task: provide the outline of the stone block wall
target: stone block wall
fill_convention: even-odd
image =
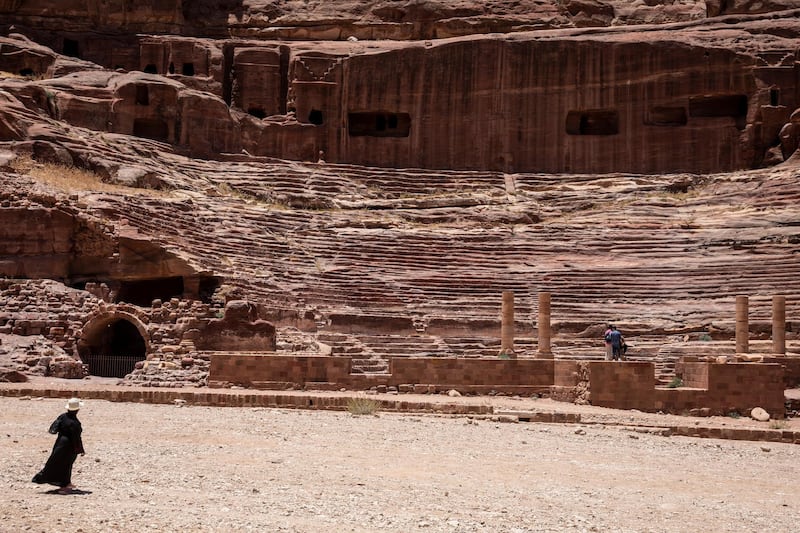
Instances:
[[[351,358],[323,356],[284,356],[263,354],[224,353],[212,354],[209,381],[211,387],[220,387],[235,384],[269,389],[278,388],[312,388],[333,389],[340,388],[361,389],[373,387],[394,387],[407,392],[442,392],[453,388],[463,393],[486,393],[493,391],[511,394],[547,393],[553,382],[553,360],[518,360],[463,358],[427,358],[405,357],[392,358],[388,375],[351,374]]]
[[[73,289],[51,280],[0,279],[0,333],[26,336],[43,335],[69,354],[77,355],[78,345],[94,329],[100,329],[117,320],[126,320],[134,323],[143,333],[149,356],[160,357],[167,354],[176,356],[181,355],[179,348],[185,331],[207,325],[219,311],[202,302],[181,300],[177,298],[145,308],[124,304],[110,304],[95,296],[88,291]]]
[[[780,364],[744,363],[711,364],[705,363],[688,363],[679,363],[676,371],[685,375],[696,376],[689,382],[694,386],[706,389],[707,393],[700,405],[710,410],[710,414],[723,415],[732,412],[747,414],[755,407],[763,407],[771,416],[782,418],[784,413],[784,370]],[[703,387],[697,376],[707,375],[707,384]]]
[[[564,360],[554,360],[553,363],[554,368],[553,379],[553,384],[556,386],[567,387],[575,387],[581,382],[580,369],[580,363],[576,361]]]
[[[346,387],[350,382],[351,359],[347,357],[309,356],[276,356],[261,354],[219,353],[212,355],[209,378],[209,386],[214,387],[237,385],[265,389],[284,389],[305,387],[307,383],[334,384]]]
[[[763,363],[772,363],[781,365],[784,369],[784,388],[794,388],[800,386],[800,357],[765,357]]]
[[[86,292],[66,289],[53,281],[0,279],[0,333],[27,336],[43,335],[67,353],[73,353],[76,342],[76,333],[83,325],[84,313],[98,304],[98,300]]]
[[[589,369],[589,376],[591,395],[591,405],[620,409],[638,409],[647,411],[653,410],[655,394],[655,377],[653,364],[648,362],[603,362],[590,362]]]
[[[701,415],[702,414],[708,415],[712,414],[710,410],[703,410],[707,404],[709,395],[709,391],[704,388],[690,388],[683,387],[679,388],[659,388],[654,391],[654,404],[652,410],[684,415],[691,414]]]
[[[456,358],[417,358],[396,357],[390,360],[391,383],[398,385],[416,385],[433,386],[436,391],[453,388],[463,392],[487,392],[491,390],[513,393],[521,393],[546,392],[553,383],[554,361],[542,359]]]
[[[654,366],[648,362],[579,362],[530,359],[397,357],[390,360],[390,374],[367,375],[351,373],[351,358],[323,356],[284,356],[260,354],[220,353],[212,356],[209,385],[213,387],[236,385],[267,389],[311,388],[332,390],[340,388],[357,389],[396,387],[400,392],[435,393],[455,389],[462,393],[489,393],[524,394],[547,393],[560,400],[586,404],[590,392],[591,404],[609,408],[667,412],[681,414],[720,415],[736,412],[745,415],[754,407],[761,407],[778,419],[784,417],[783,366],[775,364],[729,364],[683,363],[692,386],[673,389],[655,387]]]

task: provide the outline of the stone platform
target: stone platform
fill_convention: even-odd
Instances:
[[[758,422],[749,418],[681,416],[572,404],[545,399],[524,398],[515,396],[463,396],[404,394],[368,394],[349,391],[264,391],[244,389],[211,390],[206,388],[173,388],[167,389],[119,386],[111,379],[70,380],[50,378],[34,378],[28,383],[0,383],[0,396],[15,397],[22,399],[79,397],[85,400],[101,400],[119,402],[169,404],[189,407],[196,406],[346,410],[351,399],[369,397],[379,403],[379,411],[410,413],[425,413],[433,415],[479,417],[499,422],[563,423],[576,425],[576,435],[581,433],[581,426],[602,425],[627,428],[634,433],[650,433],[668,437],[677,436],[800,444],[800,419],[791,418],[773,422]],[[800,401],[800,389],[785,390],[787,402]]]

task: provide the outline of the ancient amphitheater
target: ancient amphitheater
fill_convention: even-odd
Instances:
[[[23,382],[30,376],[117,376],[123,384],[163,389],[231,387],[530,394],[640,410],[727,412],[761,406],[777,417],[785,416],[783,391],[800,383],[800,155],[800,10],[794,0],[445,2],[89,1],[0,1],[0,324],[3,379]],[[625,363],[604,362],[603,330],[610,321],[622,329],[630,347]],[[500,313],[503,292],[513,293],[513,316]],[[501,328],[514,334],[502,344]]]

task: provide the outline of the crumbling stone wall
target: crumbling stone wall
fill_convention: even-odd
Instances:
[[[85,340],[85,328],[98,321],[110,322],[116,319],[132,320],[143,326],[149,359],[175,360],[193,351],[193,344],[184,338],[187,331],[200,329],[223,313],[220,305],[175,298],[165,302],[156,299],[149,309],[122,303],[118,304],[109,303],[100,298],[105,293],[97,287],[91,287],[97,295],[85,290],[72,289],[54,281],[46,280],[28,280],[0,279],[0,333],[24,336],[42,335],[68,354],[79,357],[79,344]]]

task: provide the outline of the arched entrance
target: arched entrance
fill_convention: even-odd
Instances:
[[[123,313],[116,313],[96,319],[86,326],[78,345],[79,354],[83,362],[88,365],[90,375],[105,377],[116,377],[121,378],[133,371],[137,362],[146,359],[147,345],[144,335],[145,331],[143,326],[134,316]]]

